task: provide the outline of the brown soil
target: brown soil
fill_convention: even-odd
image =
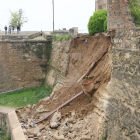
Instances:
[[[87,114],[93,111],[97,104],[98,104],[98,100],[100,96],[105,90],[105,88],[107,84],[110,80],[112,58],[111,57],[111,41],[110,37],[107,36],[102,34],[97,34],[93,36],[81,36],[80,38],[76,38],[72,40],[71,47],[71,55],[68,74],[67,75],[64,87],[57,91],[54,96],[49,102],[43,101],[39,102],[36,106],[36,108],[42,104],[44,107],[51,111],[52,111],[80,92],[82,91],[81,84],[83,85],[85,83],[91,82],[90,84],[83,86],[84,90],[92,96],[92,102],[86,94],[84,94],[79,97],[71,102],[70,104],[59,110],[62,114],[63,117],[67,115],[70,111],[75,110],[76,110],[78,118],[82,118]],[[84,78],[81,82],[77,83],[77,82],[83,74],[85,74],[93,62],[98,62],[96,63],[95,63],[94,67],[89,74],[88,77]],[[83,38],[87,39],[87,42],[82,41]],[[48,121],[46,120],[43,122],[45,123]]]

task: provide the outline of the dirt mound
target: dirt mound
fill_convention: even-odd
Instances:
[[[62,88],[46,99],[42,100],[37,104],[31,107],[29,112],[28,114],[28,118],[35,120],[33,121],[37,121],[43,118],[42,116],[38,117],[36,117],[35,113],[37,109],[42,107],[44,109],[48,109],[46,110],[52,111],[73,97],[80,92],[83,91],[86,93],[77,98],[63,108],[58,111],[61,112],[62,118],[60,119],[64,120],[67,118],[71,117],[71,113],[69,113],[75,111],[74,119],[82,120],[81,119],[85,118],[85,116],[94,112],[94,108],[97,106],[99,98],[100,98],[101,94],[105,92],[105,88],[109,81],[110,81],[111,69],[112,58],[110,57],[112,56],[111,51],[111,38],[103,34],[97,34],[93,36],[86,35],[78,38],[74,38],[71,43],[70,61],[69,65],[69,69],[64,86]],[[19,113],[19,118],[21,122],[23,122],[28,123],[26,122],[30,120],[26,118],[23,121],[23,117],[21,117],[21,113]],[[42,122],[41,123],[43,124],[48,125],[49,119],[52,117],[50,117]],[[25,108],[20,111],[25,113],[27,108]]]

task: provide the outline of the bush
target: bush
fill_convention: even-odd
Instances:
[[[99,10],[95,12],[94,12],[93,16],[91,16],[89,20],[88,27],[89,34],[92,34],[101,32],[105,32],[107,29],[107,20],[106,22],[107,18],[107,10]],[[103,28],[106,27],[106,29]]]
[[[133,22],[134,22],[136,26],[140,26],[140,4],[139,0],[128,0],[129,4],[130,11],[133,18],[134,18]]]
[[[64,36],[62,35],[53,35],[53,42],[58,41],[62,41],[63,39],[68,40],[72,38],[73,37],[69,34]]]

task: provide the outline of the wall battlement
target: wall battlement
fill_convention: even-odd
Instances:
[[[97,11],[101,9],[107,9],[107,0],[96,0],[95,3],[95,11]]]
[[[108,24],[107,22],[108,31],[111,31],[112,30],[125,28],[126,29],[134,27],[133,20],[131,16],[131,14],[129,8],[128,1],[126,0],[115,0],[117,1],[112,0],[108,0],[107,2],[108,18]]]

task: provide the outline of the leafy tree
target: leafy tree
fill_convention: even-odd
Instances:
[[[88,27],[89,34],[92,34],[102,32],[106,32],[104,31],[108,30],[103,28],[105,27],[107,28],[107,23],[106,19],[107,21],[107,10],[99,10],[95,12],[94,12],[93,16],[91,16],[89,20]],[[104,24],[105,20],[106,22],[106,25],[104,25]]]
[[[11,10],[10,14],[11,13],[10,25],[15,27],[20,26],[21,28],[22,25],[28,21],[26,17],[25,18],[21,9],[18,11],[12,12]]]
[[[130,11],[134,19],[134,24],[135,22],[136,26],[140,26],[140,1],[138,0],[128,0]]]

